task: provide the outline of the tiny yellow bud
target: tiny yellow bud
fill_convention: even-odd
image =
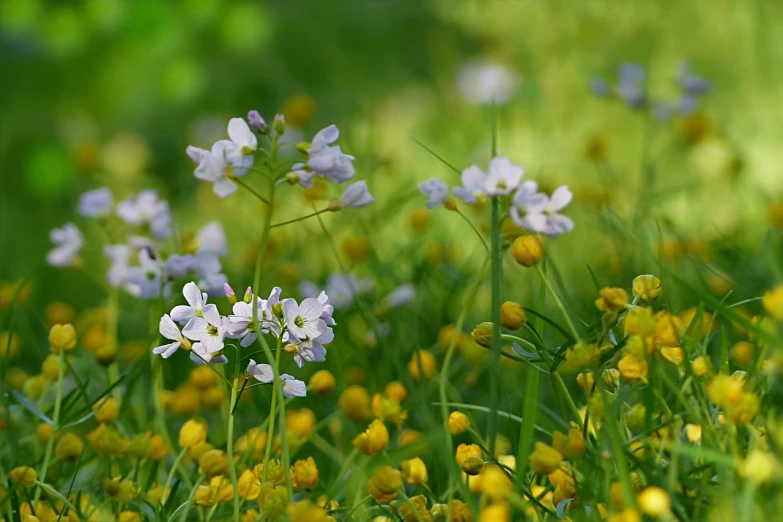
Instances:
[[[313,374],[309,382],[311,390],[316,394],[321,395],[325,395],[331,393],[334,389],[336,385],[336,381],[334,375],[327,370],[320,370]]]
[[[180,446],[189,448],[191,449],[205,442],[207,433],[204,425],[193,419],[191,419],[184,423],[179,432],[179,442]]]
[[[10,472],[10,477],[17,482],[26,488],[31,488],[35,483],[37,478],[37,474],[35,470],[31,467],[27,466],[23,466],[12,469]]]
[[[461,466],[462,471],[471,476],[475,476],[479,474],[484,466],[485,461],[481,457],[473,455],[469,457],[465,460]]]
[[[624,289],[613,287],[605,287],[599,291],[599,298],[595,302],[597,309],[602,312],[617,312],[623,309],[628,303],[628,296]]]
[[[58,442],[55,448],[55,455],[58,460],[65,462],[73,462],[78,459],[82,452],[84,447],[83,441],[75,433],[66,433]]]
[[[435,375],[437,368],[437,364],[434,356],[429,352],[425,350],[417,350],[408,365],[408,369],[414,379],[419,380],[422,375],[426,378],[431,378]]]
[[[470,421],[468,417],[463,413],[458,411],[453,411],[450,415],[448,419],[448,426],[449,432],[453,435],[458,435],[464,433],[470,426]]]
[[[210,477],[227,474],[229,471],[229,464],[227,456],[222,450],[217,449],[213,449],[202,454],[198,460],[199,468],[199,472]]]
[[[63,352],[67,353],[72,352],[76,345],[76,333],[73,325],[69,323],[67,324],[56,324],[50,329],[49,338],[49,342],[50,348],[53,353],[59,353]]]
[[[383,450],[388,446],[389,440],[389,433],[386,427],[382,421],[376,419],[370,425],[366,431],[356,436],[353,440],[354,447],[361,453],[365,455],[373,455]]]
[[[783,320],[783,285],[780,285],[764,293],[762,299],[762,303],[769,316],[775,319]]]
[[[481,458],[482,456],[482,451],[481,447],[476,444],[462,444],[458,445],[456,452],[455,458],[456,462],[461,467],[470,457],[475,456]]]
[[[110,398],[105,398],[93,405],[93,410],[96,410],[95,417],[96,421],[102,424],[112,424],[119,418],[119,409],[115,399],[108,397]]]
[[[510,330],[516,330],[522,327],[527,320],[525,312],[523,307],[517,303],[511,301],[507,301],[502,304],[500,310],[500,325]]]
[[[637,498],[638,504],[642,512],[651,517],[659,517],[669,512],[671,508],[671,497],[664,489],[656,486],[649,486],[640,492]]]
[[[710,361],[708,357],[701,355],[703,356],[699,356],[691,362],[691,368],[693,373],[695,377],[699,378],[708,375],[711,371],[711,365]]]
[[[350,419],[357,422],[365,421],[371,418],[373,414],[370,408],[370,398],[369,394],[365,388],[359,385],[352,385],[345,389],[340,396],[338,400],[338,406],[345,416]]]
[[[494,324],[491,322],[483,322],[479,324],[472,330],[471,335],[474,341],[481,346],[487,348],[492,347],[494,336]]]
[[[544,255],[544,246],[542,238],[537,235],[521,236],[515,239],[511,247],[512,255],[516,262],[522,266],[527,267],[532,267],[543,259]]]
[[[640,302],[645,303],[653,302],[661,297],[662,293],[661,283],[660,279],[652,275],[639,275],[633,281],[632,286],[632,290],[634,297],[639,299]]]

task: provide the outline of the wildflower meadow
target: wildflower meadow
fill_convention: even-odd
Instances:
[[[772,2],[551,2],[520,0],[230,1],[0,1],[0,63],[4,70],[0,151],[0,522],[260,522],[552,522],[756,522],[783,518],[783,351],[783,38],[783,6]]]

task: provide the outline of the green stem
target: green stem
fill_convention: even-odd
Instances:
[[[270,228],[275,228],[283,226],[289,224],[305,220],[318,215],[329,211],[329,208],[326,208],[315,212],[301,217],[277,223],[271,225]]]
[[[279,349],[275,354],[273,367],[275,378],[273,382],[273,390],[270,409],[269,422],[263,467],[262,476],[262,483],[266,482],[268,468],[274,436],[276,404],[278,397],[277,391],[281,384],[278,369],[279,367],[280,351]]]
[[[493,197],[491,203],[491,257],[492,261],[491,272],[492,285],[491,290],[491,318],[493,325],[492,350],[493,354],[491,363],[493,376],[490,380],[490,402],[492,413],[489,418],[488,427],[488,441],[490,454],[494,454],[495,441],[498,421],[497,413],[497,404],[499,400],[502,368],[501,357],[501,339],[500,320],[502,268],[501,264],[500,211],[499,207],[500,203],[498,197]]]
[[[45,490],[51,495],[57,498],[64,503],[64,504],[74,515],[79,512],[70,501],[63,495],[51,486],[41,481],[35,480],[36,485]]]
[[[249,185],[239,178],[235,178],[234,181],[239,185],[246,189],[254,195],[259,200],[267,205],[271,206],[270,201],[265,198],[257,191]]]
[[[534,266],[541,279],[544,286],[558,308],[561,312],[575,340],[578,341],[580,337],[564,305],[551,285],[548,279],[542,270],[539,264],[534,265]]]
[[[533,439],[537,409],[539,386],[539,372],[534,370],[528,370],[526,373],[526,386],[522,422],[519,439],[517,461],[517,470],[515,476],[517,489],[521,489],[524,483],[525,474],[528,463],[528,456]]]
[[[282,462],[284,469],[284,474],[288,492],[288,498],[293,499],[293,493],[292,484],[290,476],[290,460],[288,444],[288,440],[286,422],[285,399],[282,388],[282,381],[277,386],[278,400],[280,403],[279,415],[280,419],[280,427],[282,450]],[[279,376],[279,364],[280,354],[283,350],[281,344],[281,338],[277,338],[277,347],[275,363],[275,371]],[[278,381],[282,380],[278,376]]]
[[[118,334],[117,330],[118,320],[118,288],[112,287],[109,294],[108,313],[108,319],[107,317],[109,340],[111,353],[116,355],[118,343]],[[108,367],[109,386],[119,379],[119,366],[115,359]],[[121,405],[122,397],[119,386],[115,386],[112,392],[112,396],[118,407]]]
[[[58,376],[57,387],[51,433],[48,441],[44,458],[40,471],[38,475],[41,481],[46,481],[46,476],[53,451],[57,432],[59,428],[59,421],[61,405],[63,393],[63,388],[65,361],[64,362],[65,354],[62,350],[59,354]],[[35,494],[33,505],[35,505],[39,499],[41,494],[42,488],[38,487]]]
[[[500,339],[513,341],[520,344],[537,351],[538,349],[536,345],[525,339],[515,335],[509,334],[502,334]]]
[[[238,398],[237,394],[240,371],[240,357],[239,350],[236,350],[235,357],[235,364],[233,380],[230,391],[231,394],[228,419],[227,440],[227,452],[229,468],[233,489],[233,516],[234,522],[239,522],[240,497],[233,449],[234,441],[234,418],[235,406]]]
[[[443,364],[439,380],[439,387],[440,403],[449,463],[449,476],[448,515],[447,520],[452,520],[451,503],[454,491],[454,479],[459,476],[458,469],[453,459],[453,445],[450,433],[448,429],[449,407],[447,400],[448,372],[456,347],[457,340],[460,333],[468,310],[473,302],[482,281],[491,258],[488,254],[483,261],[472,287],[469,291],[455,324],[454,331]]]
[[[175,471],[179,466],[187,453],[188,449],[187,447],[183,447],[181,451],[178,455],[167,477],[165,484],[164,483],[163,495],[167,495],[174,475]]]

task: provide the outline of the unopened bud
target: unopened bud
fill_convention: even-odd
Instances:
[[[286,124],[284,115],[278,114],[274,117],[273,128],[277,135],[281,135],[285,133],[286,129]]]
[[[335,212],[340,211],[343,207],[343,203],[339,200],[334,200],[328,204],[327,210],[331,212]]]
[[[513,243],[511,249],[513,257],[517,263],[525,267],[531,267],[537,264],[544,256],[544,245],[540,236],[536,235],[519,236]]]
[[[309,142],[304,142],[304,141],[296,144],[296,149],[301,152],[304,153],[308,153],[311,145]]]
[[[243,297],[243,301],[249,305],[252,301],[253,297],[252,288],[248,286]]]
[[[444,200],[443,205],[445,209],[452,211],[456,211],[457,209],[457,205],[455,199],[449,196]]]
[[[267,126],[264,120],[256,110],[251,110],[248,114],[247,120],[253,128],[257,131],[261,133],[267,132]]]
[[[237,299],[235,293],[230,285],[226,282],[225,284],[224,282],[224,291],[229,304],[234,305],[237,301]]]
[[[299,352],[299,349],[297,345],[293,343],[288,343],[290,344],[286,344],[284,348],[285,352],[289,353],[294,354]]]
[[[475,456],[471,456],[464,462],[462,466],[462,470],[468,475],[475,476],[479,474],[484,465],[484,461],[482,458]]]
[[[482,322],[473,329],[471,335],[475,342],[481,346],[486,347],[491,347],[493,343],[494,331],[494,324],[491,322]]]

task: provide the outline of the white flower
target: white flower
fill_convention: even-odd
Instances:
[[[233,118],[229,121],[228,128],[228,133],[231,140],[226,147],[226,157],[233,167],[234,173],[239,177],[244,176],[249,168],[252,167],[254,160],[254,155],[257,149],[257,139],[245,120],[241,118]]]
[[[466,204],[472,204],[476,202],[478,198],[486,195],[485,190],[485,183],[487,179],[487,175],[477,166],[472,166],[462,171],[461,176],[462,186],[454,187],[451,192]]]
[[[312,140],[308,149],[308,154],[313,155],[319,153],[327,146],[335,142],[339,137],[339,129],[334,125],[330,125],[317,133]]]
[[[332,273],[327,280],[326,287],[326,292],[329,296],[330,303],[338,310],[343,310],[349,307],[352,303],[355,296],[356,295],[371,291],[374,287],[374,282],[371,278],[367,278],[360,280],[352,274]]]
[[[341,208],[360,208],[369,205],[375,201],[373,197],[369,192],[367,188],[366,181],[362,180],[351,184],[346,187],[340,199],[336,202],[339,207],[338,210]]]
[[[443,180],[437,179],[431,179],[418,185],[420,189],[428,199],[428,201],[426,205],[428,209],[433,209],[440,205],[447,199],[449,192],[447,184]]]
[[[133,225],[141,225],[148,224],[151,232],[156,238],[165,239],[171,235],[171,224],[172,218],[167,200],[159,199],[156,191],[152,190],[144,190],[137,195],[129,197],[117,205],[116,214],[127,223]]]
[[[293,376],[286,374],[281,375],[282,387],[282,392],[286,398],[301,397],[306,397],[306,384],[302,381],[295,379]]]
[[[130,245],[120,244],[117,245],[106,245],[103,250],[105,257],[109,258],[111,262],[106,275],[107,282],[113,287],[118,287],[125,284],[130,266],[129,261],[131,250]]]
[[[332,328],[327,328],[326,331],[314,339],[298,339],[291,335],[286,339],[289,343],[286,347],[287,352],[290,346],[294,351],[294,361],[300,368],[303,367],[305,361],[310,362],[321,362],[325,361],[327,351],[324,345],[334,341],[334,334]]]
[[[233,315],[228,316],[230,324],[229,326],[230,336],[235,339],[241,339],[240,346],[245,347],[249,346],[256,340],[257,335],[253,326],[253,320],[252,305],[243,301],[238,301],[233,306]],[[259,319],[261,315],[259,312],[257,315]]]
[[[326,323],[321,317],[324,311],[324,306],[318,299],[312,298],[306,298],[298,305],[294,299],[286,299],[283,303],[283,312],[286,323],[286,327],[291,334],[298,339],[313,339],[318,337],[326,331],[327,327]]]
[[[191,360],[198,365],[203,365],[207,363],[214,364],[226,364],[228,361],[227,357],[221,352],[209,352],[203,344],[204,343],[197,342],[192,345],[190,356]]]
[[[159,333],[165,338],[175,342],[159,346],[153,349],[153,353],[161,356],[166,359],[173,355],[181,345],[185,345],[186,349],[191,348],[190,342],[182,336],[179,328],[168,314],[164,314],[161,318],[159,324]]]
[[[355,173],[353,165],[354,157],[342,153],[340,146],[329,146],[339,138],[339,131],[334,124],[316,133],[308,149],[309,158],[307,164],[310,170],[314,171],[322,177],[326,177],[337,183],[342,183],[352,178]],[[298,170],[303,167],[295,165],[293,170]]]
[[[383,302],[386,307],[390,309],[406,305],[410,303],[415,297],[415,288],[410,284],[403,284],[392,291],[389,295],[384,298]]]
[[[189,145],[186,149],[186,153],[197,165],[201,163],[210,152],[207,150],[192,146]]]
[[[103,217],[109,214],[112,208],[113,202],[113,196],[111,191],[108,187],[104,187],[83,193],[80,197],[79,204],[79,214],[83,216],[92,218],[97,217]]]
[[[457,82],[460,93],[468,102],[478,104],[490,104],[494,102],[498,104],[506,103],[512,96],[517,84],[517,78],[513,71],[503,66],[484,62],[470,62],[463,67],[459,74]]]
[[[149,299],[161,295],[161,281],[162,267],[160,261],[152,256],[149,249],[145,248],[139,252],[139,266],[133,266],[128,269],[126,280],[126,288],[129,293],[143,299]]]
[[[194,263],[194,256],[189,254],[183,255],[171,254],[166,260],[164,264],[164,271],[166,275],[173,279],[180,279],[184,277],[193,269]]]
[[[226,235],[219,221],[211,221],[200,228],[196,234],[196,240],[199,250],[204,250],[212,253],[218,256],[224,256],[228,254],[228,249]]]
[[[229,321],[219,315],[216,305],[205,305],[202,310],[202,316],[196,316],[190,319],[183,329],[182,333],[189,339],[201,342],[206,353],[212,354],[221,351],[224,346],[224,339],[229,331],[227,329]]]
[[[297,163],[292,166],[292,171],[287,174],[286,177],[291,184],[298,184],[304,188],[311,188],[314,184],[314,178],[316,173],[312,170],[306,169],[304,163]]]
[[[514,197],[514,205],[511,211],[512,218],[518,225],[531,231],[549,236],[557,236],[572,230],[574,226],[573,221],[558,212],[569,204],[573,196],[565,185],[556,189],[550,198],[544,194],[536,192],[537,188],[534,182],[524,182]]]
[[[222,140],[215,143],[209,153],[203,157],[194,172],[195,177],[209,182],[213,183],[213,191],[219,198],[225,198],[232,194],[237,190],[237,185],[230,179],[236,176],[234,168],[227,158],[228,149],[231,149],[231,142]]]
[[[77,227],[72,223],[67,223],[61,228],[55,229],[50,232],[50,239],[57,246],[47,254],[47,261],[51,266],[62,267],[69,266],[78,255],[84,243],[83,236]]]
[[[506,195],[516,190],[525,172],[521,166],[513,165],[509,159],[505,157],[496,157],[491,160],[489,167],[489,173],[485,182],[485,186],[484,190],[487,195],[492,196]]]
[[[188,304],[175,306],[171,311],[171,318],[181,324],[185,324],[195,317],[202,317],[204,308],[207,306],[208,295],[202,292],[196,284],[192,281],[184,285],[183,290],[183,294]]]
[[[254,378],[260,382],[265,384],[273,382],[274,378],[274,369],[268,364],[258,364],[252,359],[250,359],[248,366],[246,370],[246,375]]]

